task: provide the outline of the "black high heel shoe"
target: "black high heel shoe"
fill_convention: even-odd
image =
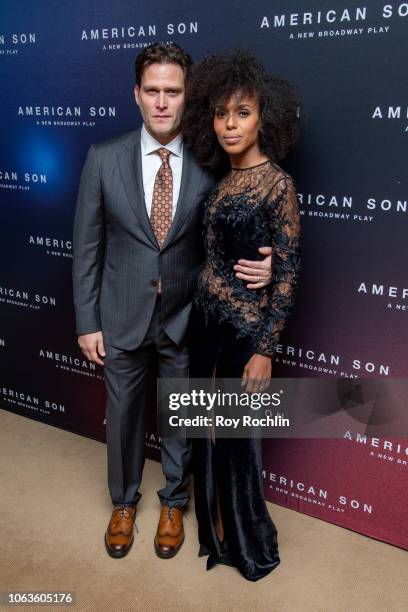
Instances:
[[[211,569],[217,564],[223,564],[229,566],[236,567],[236,566],[231,557],[225,539],[222,541],[218,541],[220,553],[216,553],[210,552],[207,562],[207,570]],[[200,550],[201,553],[201,547]]]

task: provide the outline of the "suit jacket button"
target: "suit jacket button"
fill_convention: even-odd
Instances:
[[[157,286],[158,282],[157,280],[153,279],[151,281],[151,285],[155,287]]]

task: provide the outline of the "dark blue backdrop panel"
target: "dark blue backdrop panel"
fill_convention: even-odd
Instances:
[[[163,0],[111,2],[107,0],[21,2],[3,0],[0,7],[0,199],[0,253],[2,264],[0,283],[0,329],[1,405],[18,413],[103,440],[105,401],[102,370],[82,357],[75,338],[71,287],[72,225],[80,171],[89,145],[136,128],[141,122],[133,97],[135,57],[143,46],[156,40],[174,41],[186,47],[197,60],[207,53],[241,46],[257,53],[270,70],[296,82],[304,103],[303,132],[298,148],[285,165],[297,183],[302,221],[302,273],[296,306],[276,356],[274,371],[279,376],[408,376],[406,241],[408,190],[406,168],[408,132],[406,62],[408,3],[373,1],[364,5],[357,2],[271,1],[226,0],[222,2],[180,1],[171,5]],[[318,366],[335,358],[340,365],[322,374]]]

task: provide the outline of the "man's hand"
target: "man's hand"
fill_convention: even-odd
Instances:
[[[106,353],[105,352],[102,333],[103,332],[99,331],[94,333],[79,335],[78,338],[78,343],[83,353],[87,359],[100,365],[103,366],[104,364],[103,360],[99,357],[105,357]]]
[[[261,261],[253,261],[240,259],[237,264],[234,265],[234,269],[236,273],[236,277],[251,283],[246,285],[248,289],[258,289],[266,286],[271,282],[272,276],[272,247],[261,247],[257,250],[266,257]]]

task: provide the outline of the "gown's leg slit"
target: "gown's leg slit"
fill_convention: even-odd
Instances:
[[[261,440],[252,438],[230,438],[218,437],[210,427],[205,438],[193,439],[195,477],[194,481],[195,503],[200,545],[199,556],[208,555],[207,570],[218,564],[233,565],[247,580],[256,581],[270,573],[279,563],[276,528],[268,512],[264,497],[262,475]],[[193,379],[196,371],[210,378],[215,375],[215,379],[241,378],[246,363],[254,352],[250,339],[236,340],[236,334],[226,327],[213,322],[214,329],[202,327],[201,336],[197,336],[196,341],[201,348],[200,356],[193,348]],[[205,368],[200,365],[201,369],[195,367],[202,358],[203,346],[206,357]]]
[[[215,428],[212,426],[211,435],[211,440],[208,447],[211,453],[212,475],[213,479],[212,488],[213,494],[210,505],[211,509],[211,513],[210,517],[213,536],[213,544],[211,548],[207,562],[207,571],[219,563],[232,566],[237,566],[230,557],[228,551],[228,546],[225,535],[224,522],[221,505],[221,498],[219,485],[219,481],[217,477],[217,444],[215,434]],[[220,440],[217,441],[219,445]]]

